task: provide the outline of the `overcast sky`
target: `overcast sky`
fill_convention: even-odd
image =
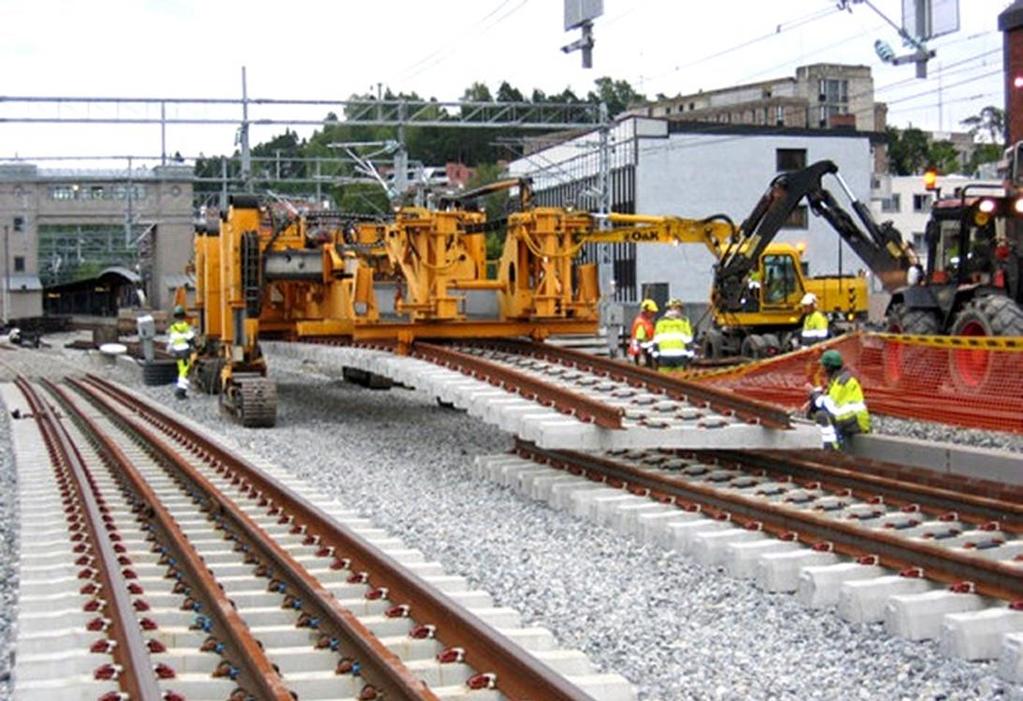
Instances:
[[[241,66],[247,66],[249,97],[342,99],[384,86],[440,99],[457,99],[472,81],[484,81],[494,90],[505,79],[528,95],[533,88],[556,93],[568,87],[583,96],[601,75],[627,79],[640,93],[673,95],[792,75],[796,66],[819,62],[866,64],[873,70],[877,100],[889,102],[889,124],[948,130],[959,129],[959,121],[989,104],[1003,105],[1001,38],[996,19],[1008,0],[960,0],[961,31],[932,41],[938,57],[931,61],[929,80],[914,80],[914,67],[882,65],[872,48],[876,38],[885,39],[899,54],[906,53],[895,31],[866,5],[857,3],[852,12],[837,10],[835,0],[604,0],[605,14],[595,22],[594,68],[582,70],[579,53],[564,55],[559,48],[577,37],[562,30],[562,0],[297,0],[288,2],[209,0],[1,0],[0,5],[0,95],[61,96],[241,97]],[[58,155],[159,154],[159,127],[33,126],[0,123],[0,157]],[[231,152],[234,127],[176,126],[167,130],[167,149],[188,155]],[[35,107],[0,102],[0,118],[43,114]],[[874,5],[899,23],[902,0],[872,0]],[[268,138],[281,129],[254,128],[253,144]]]

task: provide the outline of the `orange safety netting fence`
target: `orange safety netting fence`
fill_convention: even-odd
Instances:
[[[733,368],[691,374],[691,379],[733,390],[741,395],[797,409],[808,399],[807,385],[821,386],[825,381],[818,361],[823,350],[831,348],[840,351],[847,366],[860,380],[870,412],[910,419],[922,419],[973,428],[990,429],[1023,433],[1023,338],[911,336],[855,333],[806,349]]]

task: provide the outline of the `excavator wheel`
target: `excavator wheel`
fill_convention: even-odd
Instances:
[[[704,334],[700,342],[701,357],[708,359],[717,359],[724,356],[724,338],[722,333],[715,329],[709,329]]]
[[[929,391],[935,389],[940,382],[940,371],[930,349],[889,342],[884,345],[882,352],[882,362],[885,382],[890,386],[910,390],[920,390]],[[893,305],[889,311],[886,324],[888,333],[915,335],[932,335],[940,333],[940,324],[938,319],[933,313],[918,309],[907,309],[903,304]]]
[[[763,334],[762,337],[766,346],[766,353],[767,357],[772,357],[778,355],[783,352],[782,343],[777,334]]]
[[[984,295],[972,300],[962,308],[956,316],[951,331],[952,335],[972,337],[1023,336],[1023,311],[1015,301],[1002,295]],[[972,393],[994,388],[998,377],[1005,377],[1005,372],[1011,370],[1003,366],[1008,359],[1000,359],[990,351],[982,348],[972,349],[949,350],[949,368],[953,383],[961,392]]]
[[[768,349],[768,343],[764,336],[757,334],[750,334],[744,338],[741,345],[740,354],[744,357],[753,360],[758,360],[769,356]]]

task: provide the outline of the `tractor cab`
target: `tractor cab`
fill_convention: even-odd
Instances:
[[[1010,229],[1021,215],[1018,209],[1023,209],[1023,200],[1005,196],[1001,188],[992,187],[981,193],[944,199],[935,203],[925,236],[927,247],[927,269],[926,282],[932,285],[979,286],[996,288],[1015,298],[1018,285],[1018,272],[1017,254],[1012,243]]]

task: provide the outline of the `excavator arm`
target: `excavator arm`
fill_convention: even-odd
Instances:
[[[838,166],[830,160],[822,160],[801,170],[777,175],[740,228],[738,235],[722,255],[716,268],[714,289],[723,308],[738,308],[745,293],[749,274],[757,265],[760,257],[796,208],[805,197],[813,214],[822,216],[880,279],[888,290],[905,284],[905,271],[916,262],[915,254],[903,243],[901,235],[889,222],[877,224],[864,204],[858,200],[838,173]],[[862,228],[822,184],[823,176],[834,175],[849,199],[853,210],[861,223]]]
[[[737,235],[738,229],[726,215],[718,214],[702,219],[692,219],[670,216],[640,215],[612,213],[607,215],[592,215],[593,226],[582,238],[583,243],[639,243],[704,244],[718,260]],[[609,222],[609,228],[602,229],[598,226],[602,220]]]

